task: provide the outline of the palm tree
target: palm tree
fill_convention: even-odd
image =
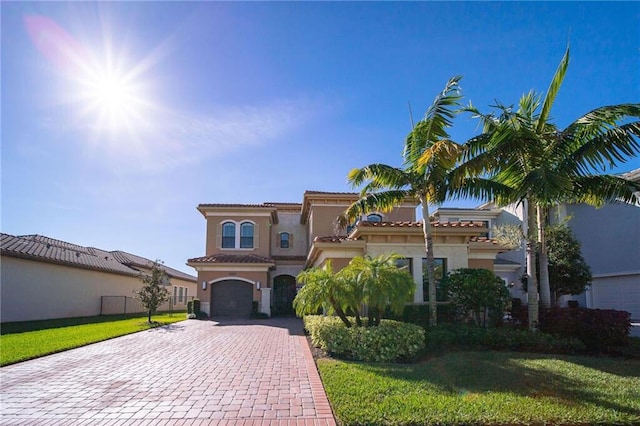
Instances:
[[[345,312],[349,307],[348,299],[349,292],[345,291],[344,282],[333,271],[331,261],[327,261],[323,267],[314,267],[301,272],[297,277],[297,281],[305,285],[298,292],[293,302],[296,313],[300,316],[307,314],[314,314],[321,310],[331,313],[335,312],[347,328],[352,326]]]
[[[453,182],[470,175],[476,177],[459,186],[455,193],[476,196],[489,196],[499,204],[524,203],[527,213],[527,265],[530,327],[535,327],[538,312],[535,252],[539,246],[540,272],[540,296],[542,305],[547,308],[551,303],[544,229],[545,213],[548,207],[565,202],[580,202],[598,206],[616,199],[633,202],[638,185],[614,175],[595,175],[595,171],[603,172],[640,152],[640,145],[636,137],[640,136],[640,122],[636,120],[640,115],[640,104],[628,104],[599,107],[577,119],[563,130],[559,130],[550,120],[551,109],[565,76],[569,61],[569,48],[567,48],[544,98],[532,92],[521,97],[517,110],[500,104],[495,107],[499,113],[482,114],[472,105],[464,109],[482,120],[484,132],[465,143],[464,162],[454,174]]]
[[[415,287],[412,276],[407,272],[397,267],[397,261],[401,257],[396,254],[388,254],[375,257],[367,256],[357,256],[352,259],[347,267],[341,270],[338,274],[355,289],[357,294],[361,295],[361,305],[366,304],[368,308],[368,322],[370,326],[379,326],[384,309],[389,305],[393,313],[401,314],[406,304],[412,300]],[[360,307],[356,306],[356,311]]]
[[[411,198],[422,207],[423,226],[427,263],[427,275],[429,286],[430,325],[437,325],[435,267],[433,253],[433,245],[430,221],[429,204],[443,202],[447,194],[447,175],[456,163],[461,151],[461,146],[450,140],[446,129],[450,127],[461,98],[459,83],[461,77],[457,76],[450,79],[443,90],[435,99],[423,118],[417,124],[406,138],[404,146],[403,157],[404,163],[403,167],[394,167],[383,164],[372,164],[359,169],[353,169],[348,176],[348,180],[354,188],[365,184],[361,191],[361,198],[352,204],[338,220],[341,225],[345,226],[357,219],[360,215],[373,211],[387,211]]]

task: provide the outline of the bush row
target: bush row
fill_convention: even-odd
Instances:
[[[629,332],[631,325],[629,313],[622,311],[579,308],[552,308],[550,309],[541,309],[539,315],[539,328],[542,332],[558,336],[577,339],[581,341],[589,352],[612,353],[617,353],[621,347],[627,347],[629,343]],[[526,328],[528,324],[527,306],[523,306],[513,310],[512,316],[520,326]]]
[[[438,350],[450,347],[457,347],[500,350],[522,351],[540,353],[569,354],[579,353],[585,351],[585,346],[579,339],[559,337],[548,334],[518,329],[506,328],[482,328],[474,326],[454,325],[440,325],[428,330],[426,336],[426,346],[428,350]]]
[[[309,315],[304,317],[304,326],[309,333],[313,344],[325,350],[331,355],[354,360],[373,362],[412,361],[424,347],[424,331],[421,327],[411,324],[385,319],[376,327],[352,327],[348,328],[336,317]]]
[[[418,325],[426,329],[429,327],[430,308],[428,304],[424,303],[425,304],[409,304],[405,306],[402,314],[398,315],[394,314],[388,308],[384,313],[383,318],[395,320]],[[437,307],[438,323],[453,323],[455,320],[455,307],[449,304],[439,303]]]

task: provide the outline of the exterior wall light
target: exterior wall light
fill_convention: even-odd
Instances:
[[[261,284],[258,280],[258,282],[256,282],[256,289],[259,290],[260,290],[261,286]]]
[[[207,283],[208,282],[204,281],[202,283],[202,290],[206,290],[207,288]]]

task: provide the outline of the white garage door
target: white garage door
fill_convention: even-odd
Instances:
[[[635,320],[640,320],[640,274],[615,277],[595,278],[591,288],[593,308],[600,309],[612,309],[626,311],[631,313],[631,318]]]

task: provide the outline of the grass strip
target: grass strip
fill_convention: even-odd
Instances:
[[[3,333],[0,337],[0,367],[19,362],[113,338],[184,320],[185,313],[174,313],[172,314],[160,314],[152,316],[153,324],[148,324],[146,315],[134,317],[110,316],[38,321],[24,323],[2,324]],[[9,334],[9,330],[14,332]]]
[[[530,354],[486,351],[448,353],[414,365],[360,363],[319,358],[318,365],[327,394],[336,415],[342,425],[390,425],[537,424],[640,424],[640,360]]]

